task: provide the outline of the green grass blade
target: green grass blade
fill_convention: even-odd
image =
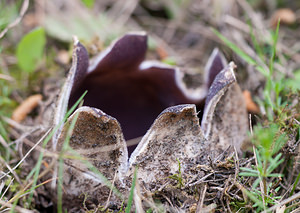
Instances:
[[[67,132],[67,134],[63,144],[62,149],[59,155],[58,172],[58,176],[57,195],[57,211],[58,213],[62,213],[63,211],[62,206],[63,192],[62,187],[63,189],[63,176],[64,160],[63,156],[64,152],[66,152],[68,148],[70,139],[74,128],[79,115],[79,113],[76,113],[76,114],[72,120],[71,124]]]
[[[64,118],[52,131],[43,142],[42,147],[45,148],[47,144],[51,139],[52,137],[55,133],[65,121],[68,117],[76,108],[83,99],[86,94],[86,91],[77,101],[73,106],[66,114],[64,117]],[[38,175],[39,175],[42,162],[43,156],[44,158],[44,154],[42,151],[39,156],[38,160],[35,167],[35,171],[33,179],[33,183],[31,188],[32,188],[33,190],[36,185],[38,179]],[[29,197],[28,202],[30,205],[33,195],[33,193],[31,193]]]
[[[133,179],[132,184],[130,191],[130,192],[127,204],[125,211],[125,213],[130,213],[131,211],[133,201],[134,193],[135,186],[137,177],[137,170],[138,170],[136,166]]]
[[[257,198],[256,197],[256,196],[252,194],[252,193],[247,190],[244,191],[247,196],[257,205],[261,208],[263,209],[264,207],[263,202]]]
[[[290,193],[290,196],[292,196],[297,186],[299,186],[298,183],[300,179],[300,172],[297,176],[297,177],[293,185],[293,187]]]
[[[270,164],[268,168],[267,169],[267,174],[271,174],[272,171],[277,168],[280,164],[284,162],[284,161],[283,157],[282,159],[278,160],[280,159],[276,160],[278,159],[274,160],[275,159],[271,160],[270,159]]]
[[[283,177],[285,175],[278,173],[275,173],[268,175],[268,177]]]
[[[238,176],[254,177],[258,177],[258,172],[257,174],[255,173],[242,172],[238,174],[240,175]]]
[[[257,66],[255,67],[264,77],[268,78],[270,74],[268,74],[270,73],[261,66]]]
[[[276,29],[275,34],[273,37],[273,43],[272,54],[271,56],[269,68],[270,68],[270,74],[271,76],[273,72],[274,62],[276,55],[276,48],[278,39],[279,29],[280,24],[280,20],[278,20]]]
[[[118,190],[101,172],[87,160],[83,159],[82,156],[75,151],[70,148],[69,148],[68,152],[70,152],[73,156],[71,157],[79,159],[86,165],[88,169],[96,175],[96,177],[100,178],[102,183],[108,187],[111,188],[114,193],[122,200],[124,200],[124,198],[123,196]]]
[[[250,29],[251,42],[252,41],[254,45],[254,47],[255,49],[258,54],[259,58],[263,61],[264,61],[264,55],[261,47],[257,41],[256,36],[254,34],[253,29],[253,25],[249,22],[248,21],[248,25]]]
[[[250,176],[257,177],[259,174],[257,170],[254,170],[250,168],[242,167],[239,169],[244,172],[240,172],[239,175],[240,176]]]
[[[247,54],[236,45],[232,42],[230,41],[224,36],[219,32],[216,29],[212,28],[212,30],[224,43],[238,55],[248,63],[252,65],[257,65],[256,61]]]

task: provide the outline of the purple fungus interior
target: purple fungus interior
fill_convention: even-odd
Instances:
[[[205,92],[194,97],[193,97],[182,87],[183,83],[178,69],[159,63],[155,63],[148,61],[144,61],[147,49],[147,36],[142,33],[137,34],[127,34],[118,40],[109,48],[99,55],[93,62],[89,64],[88,54],[84,46],[79,43],[77,45],[75,56],[76,63],[74,81],[69,101],[69,107],[71,107],[85,91],[88,91],[84,99],[84,106],[95,107],[116,118],[121,125],[125,139],[128,140],[143,136],[150,127],[159,114],[168,107],[180,104],[196,104],[199,110],[204,111],[199,108],[204,105],[205,96],[208,90],[216,76],[224,67],[225,61],[219,51],[215,50],[209,60],[205,70],[206,74],[206,85],[202,85]],[[129,154],[136,147],[129,147]]]
[[[205,68],[205,80],[207,89],[209,89],[216,77],[224,68],[227,63],[223,55],[216,49],[215,49],[211,55],[211,56],[208,61]]]

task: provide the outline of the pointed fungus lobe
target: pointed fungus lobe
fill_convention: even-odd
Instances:
[[[206,84],[194,90],[187,89],[182,79],[183,75],[178,69],[158,62],[148,61],[144,61],[147,48],[147,36],[143,33],[127,34],[115,42],[106,50],[97,57],[87,67],[88,61],[87,52],[83,46],[79,43],[77,44],[81,51],[77,51],[77,66],[72,90],[69,103],[69,107],[73,105],[80,96],[87,90],[88,92],[84,99],[84,105],[97,108],[114,117],[120,122],[125,139],[127,140],[143,136],[160,113],[166,108],[180,104],[195,104],[198,106],[204,105],[205,96],[216,75],[223,69],[225,63],[224,58],[217,49],[214,51],[205,69],[206,73]]]
[[[204,84],[190,90],[183,81],[183,73],[177,68],[171,67],[158,62],[144,61],[147,47],[147,36],[143,33],[136,34],[127,34],[118,40],[97,57],[89,62],[88,54],[83,45],[76,41],[74,50],[72,66],[58,102],[58,112],[65,112],[67,107],[67,101],[71,107],[83,93],[88,90],[87,94],[84,99],[84,106],[78,108],[68,120],[58,135],[57,152],[61,149],[68,127],[77,112],[79,114],[69,144],[76,151],[95,166],[108,180],[115,180],[114,184],[127,197],[132,182],[135,166],[139,164],[138,180],[143,192],[148,191],[154,192],[165,185],[165,181],[169,176],[178,173],[178,159],[181,164],[182,173],[190,177],[196,171],[192,168],[198,164],[207,164],[212,156],[221,154],[231,145],[235,145],[239,149],[247,133],[247,115],[243,97],[232,70],[236,67],[232,62],[227,65],[225,58],[217,49],[214,50],[204,70]],[[82,200],[75,201],[83,192],[87,192],[97,205],[106,203],[108,198],[110,189],[106,186],[101,178],[87,168],[85,164],[75,159],[69,159],[65,161],[64,174],[65,203],[75,203],[82,204]],[[131,147],[127,151],[126,140],[142,136],[136,148]],[[201,121],[198,115],[199,110],[203,111],[203,116]],[[61,113],[56,113],[57,118],[61,118]],[[128,152],[132,153],[129,159]],[[111,198],[113,202],[117,198]]]

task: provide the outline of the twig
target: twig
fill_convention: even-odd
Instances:
[[[234,183],[237,188],[242,192],[243,198],[246,203],[248,202],[248,197],[246,193],[246,191],[247,191],[245,187],[241,185],[237,180],[235,183]]]
[[[251,31],[249,26],[245,23],[241,21],[241,20],[234,17],[230,15],[225,15],[224,19],[224,23],[228,24],[248,34],[251,32],[249,31]]]
[[[295,207],[299,207],[300,206],[300,202],[295,203],[293,204],[288,206],[287,209],[290,209]],[[298,208],[293,211],[293,212],[297,210],[298,210],[299,212],[300,208]]]
[[[9,185],[7,186],[4,192],[3,191],[1,198],[0,196],[0,200],[2,200],[4,196],[10,187],[14,180],[14,179],[13,177],[10,181]],[[1,191],[0,190],[0,192],[1,192]]]
[[[105,205],[104,209],[108,209],[107,208],[109,204],[110,199],[113,191],[113,186],[114,186],[117,174],[117,169],[114,175],[113,181],[111,187],[108,198],[107,199],[106,205]],[[95,213],[97,210],[96,208]]]
[[[39,129],[42,129],[42,127],[40,126],[35,127],[27,126],[21,124],[7,117],[1,116],[1,117],[3,120],[4,121],[8,124],[16,129],[21,131],[24,132],[35,131]]]
[[[234,145],[235,158],[235,162],[234,160],[235,166],[235,171],[234,182],[236,182],[236,179],[238,176],[240,166],[239,163],[239,159],[237,151],[235,146]]]
[[[232,213],[230,206],[229,200],[227,196],[226,201],[226,203],[228,211],[228,212]]]
[[[50,128],[42,137],[27,153],[25,155],[12,170],[14,170],[21,164],[36,147],[37,146],[42,142],[47,135],[48,135],[52,128]],[[0,179],[1,179],[7,175],[11,173],[11,171],[10,171],[6,173],[0,177]]]
[[[293,120],[299,125],[300,125],[300,122],[294,118]]]
[[[251,136],[253,136],[253,132],[252,121],[252,117],[250,112],[249,115],[249,120],[250,132]]]
[[[266,205],[265,203],[266,193],[264,180],[259,177],[260,179],[260,187],[262,195],[262,199],[264,208],[265,210]],[[254,154],[256,167],[258,168],[258,163],[256,154],[254,145],[253,148],[253,152]]]
[[[142,197],[141,189],[138,179],[138,177],[139,176],[137,176],[135,184],[134,193],[134,201],[136,208],[136,212],[144,212],[143,208],[142,199],[143,195]],[[136,174],[138,175],[138,173]]]
[[[18,206],[17,207],[16,205],[14,210],[21,213],[34,213],[34,211],[28,210]],[[12,208],[13,206],[13,204],[8,203],[2,200],[0,200],[0,204],[4,207],[5,206],[9,208]]]
[[[116,2],[110,12],[111,17],[117,17],[115,21],[118,25],[123,26],[129,19],[131,15],[135,9],[139,1],[137,0],[129,0],[125,1],[116,1]]]
[[[300,192],[296,193],[298,194],[295,194],[292,196],[286,199],[270,208],[262,212],[263,213],[271,212],[272,211],[279,207],[287,204],[295,200],[300,198]]]
[[[0,33],[0,39],[6,34],[8,30],[14,27],[19,24],[26,12],[29,6],[29,0],[24,0],[20,10],[19,16],[11,23]]]
[[[210,176],[214,174],[215,173],[208,173],[210,174],[206,175],[197,181],[188,185],[189,186],[193,186],[199,184],[209,177]]]
[[[46,169],[39,174],[38,179],[42,178],[44,176],[52,169],[53,169],[54,165],[55,165],[56,161],[52,159],[51,163],[50,163]],[[31,180],[24,188],[23,190],[27,190],[31,185],[32,187],[33,181],[34,180]],[[53,178],[50,179],[44,182],[45,183],[47,183],[53,180]]]
[[[32,186],[33,182],[32,180],[31,183],[26,186],[20,191],[19,191],[17,195],[16,195],[8,201],[6,203],[7,205],[11,205],[11,203],[17,199],[19,199],[29,194],[30,192],[31,191],[24,193],[30,186],[31,184]],[[42,185],[46,184],[51,181],[52,181],[52,179],[48,179],[50,180],[47,180],[41,183],[39,186]],[[0,210],[2,210],[4,206],[1,207],[0,205]],[[43,173],[42,172],[39,176],[39,177],[42,176]],[[25,194],[22,194],[23,193]]]
[[[255,160],[254,157],[249,158],[247,161],[241,163],[240,166],[248,165],[251,161]]]
[[[0,74],[0,79],[6,80],[9,81],[13,81],[16,80],[12,77],[8,75],[2,74]]]
[[[290,213],[299,213],[300,209],[300,208],[298,208],[294,210]]]
[[[50,157],[58,159],[58,154],[53,151],[51,151],[48,149],[44,148],[40,146],[36,146],[36,150],[40,152],[43,152],[45,155],[45,157]],[[21,144],[25,144],[31,147],[32,147],[37,143],[32,142],[32,141],[25,137],[26,138],[21,138],[23,139],[23,143]],[[19,143],[18,142],[22,136],[22,135],[18,134],[20,133],[14,132],[14,136],[18,138],[15,142],[15,143]],[[23,156],[22,151],[23,151],[22,147],[19,147],[19,150],[20,156]]]
[[[265,24],[263,22],[261,17],[259,17],[258,13],[253,10],[253,9],[246,0],[237,0],[237,2],[246,13],[252,21],[253,25],[255,25],[256,28],[264,31],[265,32],[261,32],[266,36],[270,37],[270,33],[266,30],[265,29]]]
[[[3,162],[7,168],[14,176],[18,183],[21,184],[21,180],[20,179],[14,170],[12,170],[12,168],[1,158],[0,157],[1,162],[2,160]]]
[[[203,205],[204,201],[207,188],[207,186],[205,183],[204,188],[202,191],[199,201],[197,206],[196,213],[201,213],[202,209],[203,209]]]
[[[1,143],[3,147],[6,147],[4,148],[8,150],[7,151],[11,154],[9,155],[13,155],[15,158],[15,153],[10,147],[2,136],[1,134],[0,136],[0,143]]]
[[[172,208],[174,208],[174,206],[170,199],[164,194],[161,194],[161,196],[165,198]]]

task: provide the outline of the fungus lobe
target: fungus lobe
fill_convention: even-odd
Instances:
[[[131,186],[134,168],[139,164],[138,181],[143,187],[143,192],[153,192],[165,185],[164,180],[178,171],[178,160],[180,161],[182,173],[191,178],[196,171],[191,168],[198,164],[207,164],[210,157],[221,153],[231,145],[239,149],[246,136],[248,123],[246,108],[241,90],[237,84],[233,70],[235,66],[233,62],[226,65],[226,61],[222,54],[215,48],[205,68],[204,84],[192,89],[187,87],[183,80],[183,72],[176,68],[154,61],[144,61],[147,47],[147,37],[145,33],[131,33],[124,36],[118,40],[96,58],[90,61],[86,49],[75,39],[73,63],[58,101],[58,105],[54,124],[58,124],[68,107],[72,106],[87,89],[87,94],[84,98],[84,106],[77,109],[70,117],[67,122],[53,137],[53,148],[59,151],[63,145],[69,125],[77,113],[79,114],[74,127],[69,143],[72,148],[84,157],[108,179],[113,180],[116,187],[127,196]],[[85,163],[75,159],[65,159],[63,182],[64,188],[64,204],[68,202],[82,204],[82,200],[77,197],[83,192],[87,192],[89,197],[97,204],[103,204],[107,201],[110,191],[102,177],[89,169]],[[129,148],[130,159],[128,155],[126,140],[137,138],[138,144]],[[197,115],[200,108],[204,113],[201,122]],[[114,194],[111,200],[120,204],[118,198]]]
[[[143,136],[156,118],[163,110],[171,106],[182,104],[196,104],[199,110],[203,111],[204,100],[209,88],[218,73],[224,68],[226,63],[224,58],[217,49],[214,51],[205,69],[205,84],[198,88],[194,89],[188,89],[182,79],[184,74],[178,69],[155,61],[144,61],[147,48],[147,37],[145,33],[137,33],[133,34],[127,34],[115,42],[105,51],[89,63],[87,53],[84,47],[79,43],[77,45],[78,50],[77,57],[77,67],[69,103],[69,107],[73,105],[82,94],[87,90],[88,92],[84,99],[84,105],[97,108],[114,117],[120,122],[125,139],[128,140]]]

